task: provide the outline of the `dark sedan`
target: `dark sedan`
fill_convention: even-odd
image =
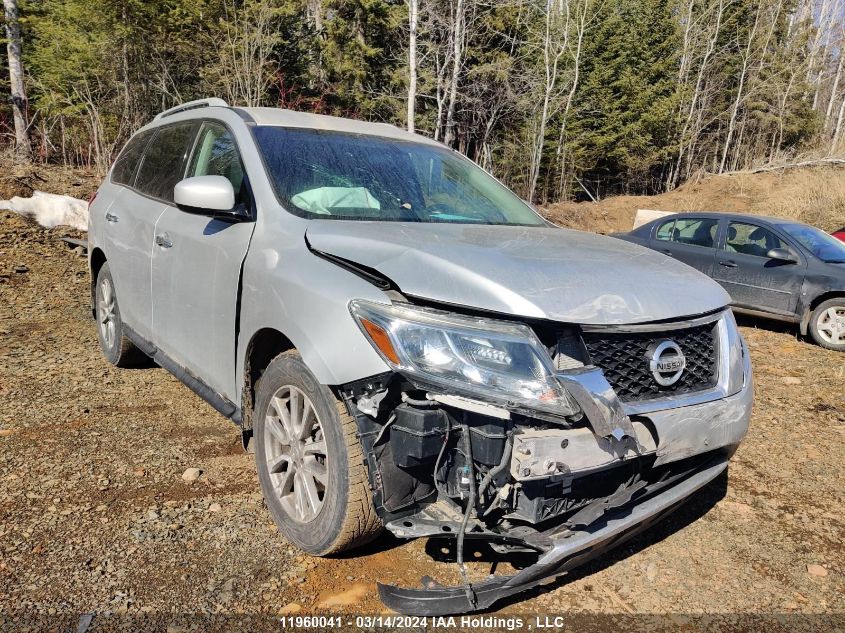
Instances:
[[[814,227],[788,219],[720,213],[683,213],[660,218],[616,237],[648,247],[677,259],[705,273],[720,283],[731,294],[734,310],[797,323],[802,334],[809,333],[818,344],[829,349],[845,352],[845,243]]]

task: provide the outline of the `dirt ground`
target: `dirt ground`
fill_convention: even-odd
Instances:
[[[455,581],[454,566],[436,559],[448,558],[436,543],[402,542],[386,535],[365,550],[341,558],[319,559],[299,554],[276,530],[262,501],[252,457],[241,450],[239,430],[161,368],[116,370],[101,358],[88,301],[86,258],[58,240],[68,230],[45,230],[6,212],[0,212],[0,543],[0,630],[55,630],[74,630],[81,613],[155,615],[176,619],[182,614],[285,614],[384,613],[375,591],[376,580],[417,587],[423,575]],[[725,478],[715,482],[665,522],[615,552],[542,589],[498,606],[494,616],[542,614],[596,615],[675,614],[667,623],[680,625],[701,614],[804,614],[807,631],[834,625],[817,614],[845,615],[845,357],[800,340],[790,329],[764,322],[742,321],[742,332],[751,347],[757,389],[753,423]],[[491,571],[484,557],[472,567],[475,578]],[[185,469],[201,469],[198,481],[183,481]],[[191,630],[171,625],[167,631]]]

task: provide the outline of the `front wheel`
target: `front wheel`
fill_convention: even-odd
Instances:
[[[811,315],[809,325],[810,333],[815,342],[824,348],[836,351],[845,351],[845,297],[837,297],[823,302],[817,306]]]
[[[320,384],[296,353],[284,353],[272,361],[258,382],[254,415],[255,452],[258,475],[267,505],[279,530],[299,548],[311,554],[322,556],[340,552],[367,543],[378,535],[382,525],[373,507],[355,421],[327,387]]]

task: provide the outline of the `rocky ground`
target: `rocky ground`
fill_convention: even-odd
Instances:
[[[299,554],[275,529],[261,497],[252,458],[241,450],[238,430],[162,369],[117,370],[102,360],[89,310],[86,259],[58,239],[68,231],[42,229],[8,213],[0,213],[0,542],[0,630],[75,630],[80,614],[96,613],[94,624],[111,613],[164,618],[171,631],[191,630],[191,620],[180,620],[180,614],[257,615],[383,613],[375,591],[376,580],[416,586],[424,573],[451,581],[455,577],[438,544],[404,543],[386,536],[365,550],[342,558],[318,559]],[[632,614],[670,614],[673,627],[695,618],[786,614],[786,623],[801,623],[810,630],[833,625],[822,614],[845,614],[845,358],[798,339],[790,329],[744,320],[742,330],[750,345],[757,382],[756,406],[750,433],[731,465],[728,477],[715,483],[662,524],[614,553],[541,590],[500,606],[495,614],[605,614],[607,627]],[[483,558],[474,565],[473,574],[490,572]]]

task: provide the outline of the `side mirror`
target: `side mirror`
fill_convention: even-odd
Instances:
[[[176,205],[185,212],[214,217],[224,217],[236,219],[242,219],[246,217],[243,209],[235,207],[235,194],[231,183],[226,177],[215,175],[205,175],[186,178],[175,185],[174,192],[174,200]]]
[[[787,263],[798,263],[797,259],[788,249],[782,248],[774,248],[767,252],[767,258]]]

